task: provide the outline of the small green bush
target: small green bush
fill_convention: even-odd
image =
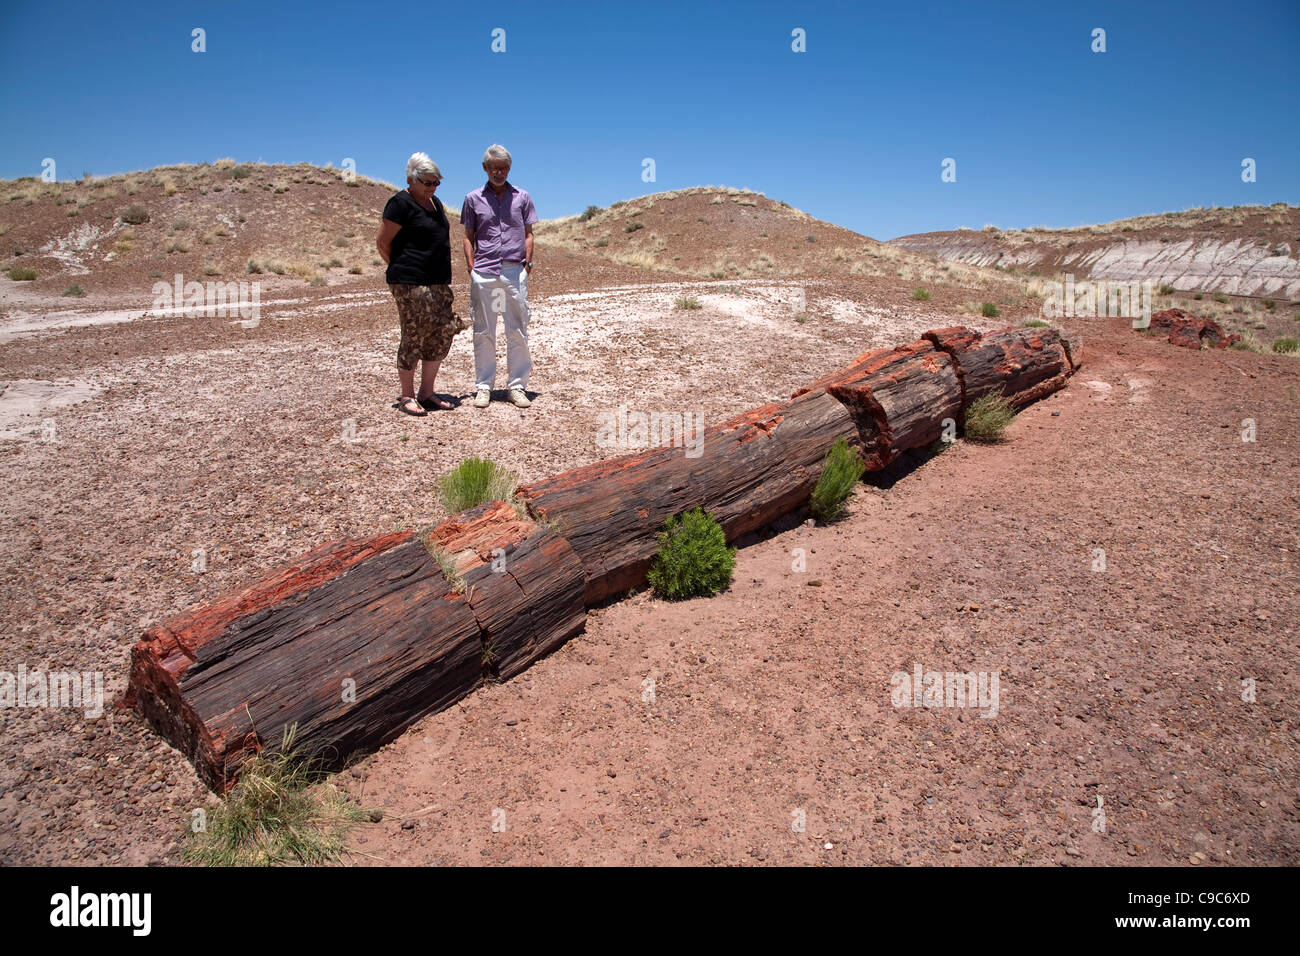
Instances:
[[[1214,301],[1221,304],[1225,304],[1229,301],[1228,296],[1222,293],[1215,293],[1213,296]]]
[[[69,297],[86,297],[86,292],[77,284],[73,284],[66,288],[61,294],[62,296]]]
[[[637,221],[627,222],[625,228],[625,232],[630,233],[644,228],[644,223]]]
[[[589,205],[579,217],[579,220],[585,222],[590,220],[601,211],[600,207],[593,205]]]
[[[916,288],[912,294],[912,298],[917,301],[931,301],[931,294],[925,288]]]
[[[518,483],[516,477],[506,469],[489,460],[471,457],[464,460],[454,469],[442,477],[439,484],[439,498],[445,510],[450,514],[455,514],[489,501],[498,500],[511,501]]]
[[[679,310],[697,310],[702,308],[702,304],[694,296],[682,296],[675,300],[675,308]]]
[[[1295,353],[1300,350],[1300,342],[1295,338],[1286,337],[1275,340],[1272,346],[1272,350],[1276,353],[1286,354]]]
[[[8,270],[8,275],[11,280],[16,281],[31,281],[37,278],[35,270],[27,268],[18,267],[14,267]]]
[[[1000,316],[1000,311],[994,303],[986,302],[981,305],[981,314],[986,317],[992,318]]]
[[[245,179],[251,176],[252,170],[250,166],[246,164],[241,164],[232,168],[230,174],[232,179],[239,180]]]
[[[1272,299],[1264,299],[1263,304],[1266,309],[1270,311],[1274,310],[1276,306],[1276,301]]]
[[[697,507],[681,516],[670,516],[665,523],[665,531],[659,535],[659,548],[648,573],[648,580],[657,595],[670,600],[680,600],[698,596],[712,596],[730,585],[735,562],[735,548],[726,546],[725,532],[715,519]]]
[[[1203,293],[1199,292],[1193,293],[1193,299],[1198,301],[1203,300]]]
[[[844,438],[839,438],[827,454],[820,477],[810,496],[810,505],[813,516],[822,524],[829,524],[843,515],[845,501],[865,470],[863,463]]]
[[[1038,319],[1031,319],[1022,323],[1022,327],[1034,328],[1039,327],[1049,327],[1051,323]]]
[[[363,273],[362,267],[358,265],[355,265],[349,268],[349,274],[358,275]]]
[[[124,222],[133,225],[142,224],[150,220],[149,212],[141,206],[137,205],[132,205],[122,211],[119,218]]]
[[[1014,417],[1015,413],[1007,399],[1000,395],[989,393],[976,400],[967,409],[964,436],[975,441],[990,443],[1000,440],[1002,432]]]
[[[1176,291],[1174,286],[1167,284],[1163,284],[1158,287],[1157,293],[1161,295],[1171,295]]]

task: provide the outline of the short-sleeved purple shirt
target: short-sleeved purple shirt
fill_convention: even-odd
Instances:
[[[502,261],[522,261],[526,258],[525,226],[534,224],[539,220],[529,193],[508,183],[499,197],[489,183],[467,194],[462,207],[461,220],[463,226],[474,231],[474,270],[487,275],[500,275]]]

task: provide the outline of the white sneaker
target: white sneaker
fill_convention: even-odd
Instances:
[[[523,389],[519,388],[513,388],[509,390],[509,399],[515,406],[523,408],[531,406],[531,402],[527,397]]]
[[[480,408],[485,408],[489,406],[490,402],[490,391],[487,389],[478,389],[474,402],[475,407]]]

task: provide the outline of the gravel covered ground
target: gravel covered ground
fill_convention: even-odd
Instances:
[[[355,831],[353,863],[690,862],[1297,863],[1296,526],[1300,368],[1291,357],[1183,351],[1103,319],[1082,324],[1087,363],[1067,390],[1023,412],[1001,446],[958,445],[887,489],[863,487],[841,525],[788,528],[742,548],[732,589],[718,598],[668,605],[642,592],[593,613],[585,633],[511,683],[486,688],[419,725],[341,778],[382,820]],[[863,280],[680,282],[578,261],[568,277],[535,285],[533,409],[470,407],[470,337],[459,336],[439,383],[459,408],[414,419],[395,412],[395,311],[371,280],[268,309],[255,330],[212,319],[170,318],[18,334],[0,349],[0,455],[5,491],[0,539],[0,669],[100,670],[110,699],[125,690],[129,650],[144,628],[332,538],[437,522],[434,480],[471,453],[505,462],[525,482],[628,449],[596,447],[596,413],[616,408],[698,411],[709,424],[794,389],[871,347],[912,341],[920,330],[966,320]],[[190,810],[211,799],[186,762],[129,712],[90,719],[73,709],[1,709],[0,863],[174,863]],[[997,713],[892,706],[891,675],[913,668],[999,675]],[[683,291],[701,300],[699,311],[673,308]],[[1242,419],[1256,420],[1257,441],[1241,441]],[[792,570],[794,548],[805,549],[806,571]]]

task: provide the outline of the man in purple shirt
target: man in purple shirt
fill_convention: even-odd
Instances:
[[[502,145],[492,145],[486,150],[482,166],[488,175],[488,183],[466,195],[460,218],[465,230],[464,250],[470,277],[470,306],[473,328],[476,383],[475,407],[488,407],[496,372],[496,314],[502,314],[506,334],[509,399],[516,407],[528,407],[531,403],[525,392],[531,367],[527,331],[530,313],[527,301],[527,282],[533,263],[533,224],[539,220],[529,193],[506,182],[512,163],[510,153]]]

